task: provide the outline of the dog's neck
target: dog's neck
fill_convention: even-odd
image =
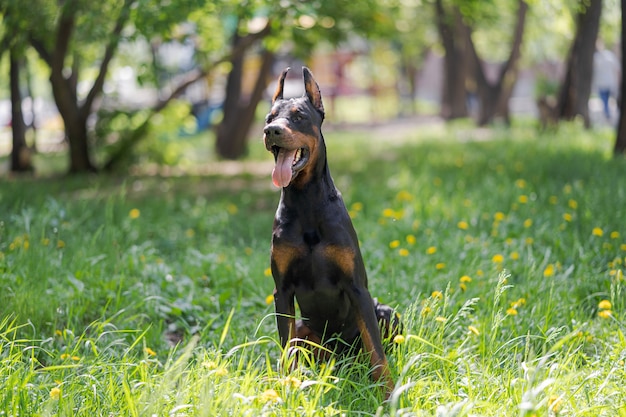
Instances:
[[[282,188],[281,197],[281,203],[288,207],[305,207],[309,206],[312,208],[317,204],[322,204],[330,200],[337,200],[339,193],[334,184],[327,161],[325,142],[322,135],[318,151],[319,154],[314,168],[310,180],[303,184],[299,184],[297,176],[289,186]],[[301,203],[306,200],[305,204]]]

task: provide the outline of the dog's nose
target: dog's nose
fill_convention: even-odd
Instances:
[[[264,129],[264,132],[266,136],[267,139],[274,139],[279,137],[282,136],[284,129],[282,126],[273,124],[269,124],[271,125],[267,125]]]

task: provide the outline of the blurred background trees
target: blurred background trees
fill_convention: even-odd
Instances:
[[[358,120],[381,123],[401,116],[438,115],[445,120],[471,117],[480,125],[511,121],[511,113],[539,119],[541,125],[580,117],[588,128],[597,123],[617,125],[616,120],[594,120],[593,57],[597,38],[620,56],[620,7],[615,0],[552,0],[548,2],[526,0],[472,0],[376,1],[322,0],[314,2],[286,1],[179,0],[175,2],[148,0],[57,1],[53,0],[3,0],[0,4],[0,73],[6,74],[0,87],[0,152],[9,153],[8,164],[12,171],[32,170],[34,152],[56,150],[67,156],[67,171],[74,173],[115,169],[146,158],[163,164],[176,164],[173,144],[199,137],[221,158],[236,159],[245,155],[252,124],[259,120],[269,85],[284,66],[306,64],[311,66],[323,88],[333,122],[351,122],[356,111],[366,114]]]

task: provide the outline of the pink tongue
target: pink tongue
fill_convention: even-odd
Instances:
[[[272,175],[273,184],[278,187],[287,187],[291,181],[292,173],[292,166],[297,150],[287,150],[282,147],[279,151],[274,169]]]

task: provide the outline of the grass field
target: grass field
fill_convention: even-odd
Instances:
[[[361,242],[372,294],[403,313],[405,336],[389,343],[389,360],[398,386],[390,401],[385,402],[362,357],[339,358],[328,364],[305,363],[290,374],[277,371],[280,355],[272,306],[267,302],[274,285],[268,271],[270,230],[279,193],[270,186],[271,156],[254,151],[260,168],[231,175],[102,177],[4,180],[0,187],[0,416],[290,416],[381,415],[404,416],[626,416],[626,280],[626,160],[610,160],[611,132],[585,132],[575,125],[562,125],[559,131],[540,134],[533,128],[481,131],[462,126],[421,129],[402,138],[383,139],[385,128],[368,133],[327,132],[331,171],[350,211]],[[221,164],[210,162],[218,174]]]

